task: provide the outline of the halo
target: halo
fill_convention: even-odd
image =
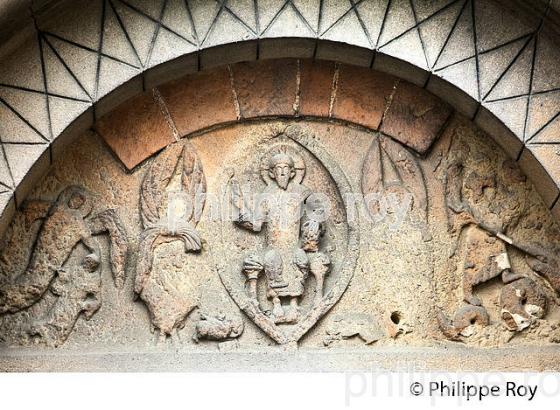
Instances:
[[[84,203],[79,211],[83,218],[85,218],[92,212],[93,208],[93,202],[89,193],[83,188],[75,185],[72,185],[65,188],[59,195],[57,199],[57,206],[61,206],[66,207],[70,199],[74,194],[78,194],[82,195],[84,199]]]
[[[298,154],[296,149],[284,143],[274,145],[261,157],[260,166],[260,171],[261,177],[267,185],[271,184],[272,180],[269,175],[270,159],[275,155],[280,153],[288,155],[293,159],[295,172],[296,174],[293,179],[296,183],[300,184],[302,182],[305,175],[306,169],[305,163],[302,157]]]

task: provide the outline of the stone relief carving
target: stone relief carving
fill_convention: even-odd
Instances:
[[[289,153],[289,147],[284,145],[268,153],[262,160],[261,175],[267,185],[262,197],[253,209],[246,204],[238,181],[233,176],[231,180],[232,201],[238,215],[235,222],[241,227],[258,233],[266,229],[266,250],[261,255],[253,254],[244,259],[242,270],[247,277],[249,298],[258,306],[257,291],[257,282],[260,275],[265,277],[267,289],[267,297],[272,300],[273,308],[270,316],[274,323],[297,323],[301,316],[298,299],[304,294],[307,276],[312,273],[316,278],[315,300],[319,302],[323,296],[323,280],[331,264],[328,254],[320,252],[317,256],[311,254],[319,252],[321,232],[324,228],[321,220],[313,219],[313,213],[323,214],[320,203],[310,212],[304,212],[305,207],[313,206],[310,199],[312,193],[302,182],[305,175],[305,162],[295,153]],[[309,259],[314,259],[313,265]]]
[[[499,293],[500,317],[504,328],[511,332],[520,332],[541,320],[547,314],[548,298],[541,284],[528,277],[526,273],[516,273],[511,262],[512,252],[524,255],[527,265],[553,289],[558,291],[556,280],[558,276],[554,257],[540,246],[516,239],[518,228],[530,210],[530,186],[516,164],[508,159],[501,159],[497,166],[482,149],[472,152],[473,147],[460,137],[449,143],[445,165],[444,183],[448,222],[448,229],[455,241],[451,251],[450,266],[455,266],[462,276],[462,299],[467,304],[457,310],[452,321],[440,312],[438,319],[442,332],[451,340],[462,340],[486,332],[482,328],[491,325],[489,315],[480,298],[475,295],[475,288],[500,276],[504,285]],[[507,342],[514,336],[505,331],[501,338]]]
[[[346,266],[333,270],[331,265],[335,264],[323,239],[333,222],[326,217],[325,198],[314,193],[305,183],[308,164],[304,156],[315,158],[323,164],[329,174],[322,177],[333,191],[350,190],[343,173],[337,168],[336,163],[321,150],[312,139],[297,127],[290,127],[275,137],[258,160],[258,176],[266,186],[250,199],[233,171],[228,174],[228,190],[233,209],[234,226],[263,237],[264,242],[261,249],[249,252],[240,263],[241,276],[222,266],[220,272],[223,283],[233,299],[254,323],[279,344],[295,343],[339,300],[351,279],[355,254],[356,232],[351,221],[345,221],[348,241],[344,246],[350,250],[347,256]],[[334,275],[333,281],[327,289],[325,280]],[[314,277],[314,287],[310,286],[309,277]],[[264,284],[264,292],[259,292],[259,283]],[[308,300],[304,308],[299,304],[302,300]],[[256,181],[252,180],[252,186],[256,186]],[[269,303],[265,304],[261,294]]]
[[[532,280],[528,278],[521,278],[510,283],[502,288],[500,296],[501,316],[506,326],[509,330],[520,331],[530,326],[533,320],[543,318],[547,312],[548,301],[546,295],[539,286]]]
[[[119,168],[106,180],[88,172],[74,173],[77,184],[95,187],[95,194],[66,183],[44,189],[54,201],[30,201],[16,215],[0,252],[0,337],[6,344],[23,345],[38,343],[61,347],[73,332],[82,344],[99,332],[120,338],[122,345],[154,341],[147,329],[148,320],[161,341],[170,336],[179,344],[198,349],[232,350],[242,346],[290,345],[333,348],[436,344],[442,338],[479,346],[500,346],[506,343],[560,343],[560,259],[553,225],[534,199],[531,186],[516,165],[467,134],[441,140],[433,156],[419,157],[387,136],[351,131],[360,148],[343,150],[328,132],[330,125],[273,123],[270,127],[259,123],[220,132],[174,143],[128,175]],[[381,207],[386,205],[391,222],[401,211],[407,214],[401,234],[380,239]],[[212,206],[209,193],[223,202],[231,213],[228,220],[206,220]],[[97,152],[89,146],[73,148],[77,164],[84,155]],[[103,272],[110,272],[118,294],[103,286]],[[99,157],[91,168],[104,170],[113,158]],[[357,193],[374,196],[374,201],[355,202],[348,198]],[[448,278],[444,291],[436,290],[441,280],[431,263]],[[416,266],[409,267],[398,257],[405,251]],[[407,310],[419,293],[424,305]],[[363,204],[369,219],[352,209]],[[138,240],[128,246],[127,233]],[[127,267],[128,248],[135,251]],[[215,147],[207,141],[218,137]],[[135,279],[126,281],[128,271]]]
[[[53,346],[61,345],[70,334],[81,313],[89,320],[101,306],[101,278],[99,270],[101,259],[99,244],[94,235],[108,234],[110,241],[110,261],[115,285],[120,288],[125,282],[125,265],[128,246],[126,232],[115,210],[109,209],[92,215],[94,200],[89,192],[79,186],[70,186],[62,191],[54,203],[46,201],[32,201],[26,204],[23,210],[13,222],[0,258],[1,273],[0,278],[0,314],[13,314],[29,308],[40,301],[48,291],[57,298],[51,305],[29,317],[29,321],[24,321],[21,337],[25,340],[27,336]],[[75,262],[70,260],[78,245],[82,245],[86,250],[85,255]]]
[[[430,285],[433,280],[433,254],[438,251],[433,248],[433,238],[429,221],[430,202],[426,180],[420,158],[416,156],[404,146],[384,135],[376,133],[371,140],[361,165],[360,188],[363,197],[366,219],[365,225],[369,228],[365,235],[361,246],[367,256],[363,269],[374,271],[381,281],[400,283],[398,293],[391,287],[379,286],[377,290],[381,318],[388,338],[395,340],[409,340],[416,338],[428,337],[437,326],[434,319],[432,324],[428,318],[435,317],[432,306],[433,292]],[[398,249],[406,249],[407,257],[399,256]]]
[[[459,340],[460,336],[467,337],[471,336],[475,332],[477,327],[484,327],[490,324],[490,319],[486,309],[480,306],[467,305],[462,307],[456,311],[452,320],[448,319],[442,312],[439,313],[438,318],[440,327],[445,336],[452,340]]]
[[[560,294],[560,255],[554,253],[554,249],[547,249],[540,244],[530,243],[526,248],[527,250],[526,261],[532,270],[545,279],[556,292]]]
[[[361,180],[361,189],[367,201],[369,195],[373,195],[373,207],[378,206],[377,198],[405,203],[410,200],[410,209],[416,217],[414,221],[421,230],[423,241],[431,241],[431,235],[428,226],[428,195],[423,173],[417,159],[405,148],[400,144],[383,135],[378,135],[373,140],[363,164]],[[369,200],[365,209],[375,218],[379,215],[379,209],[373,209]]]
[[[189,275],[176,267],[167,270],[159,266],[154,266],[155,253],[161,245],[173,242],[182,242],[184,252],[200,252],[202,248],[202,240],[196,228],[204,206],[204,195],[206,191],[205,179],[201,164],[193,148],[188,144],[173,144],[157,157],[148,169],[143,179],[140,190],[140,213],[144,229],[139,237],[139,253],[137,261],[134,291],[145,303],[150,313],[152,326],[159,331],[162,337],[171,335],[173,331],[184,326],[185,319],[198,306],[198,296],[195,290],[182,287],[182,275]],[[177,248],[171,248],[173,253]]]
[[[196,324],[193,339],[197,342],[202,339],[217,341],[225,341],[235,339],[240,337],[244,330],[244,323],[241,317],[237,315],[233,315],[230,317],[223,313],[214,316],[210,316],[203,314],[200,315],[200,319]]]
[[[346,316],[336,315],[330,322],[326,330],[326,334],[323,340],[324,346],[329,346],[351,338],[356,337],[363,341],[367,345],[374,343],[385,337],[386,333],[381,327],[376,318],[370,315],[362,314],[351,314]]]

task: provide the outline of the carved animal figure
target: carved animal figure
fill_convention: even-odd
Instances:
[[[100,259],[94,254],[88,254],[81,263],[70,271],[61,270],[49,290],[58,297],[43,318],[34,321],[30,326],[28,333],[34,340],[38,337],[49,346],[56,347],[64,343],[71,333],[78,318],[82,312],[87,321],[101,308],[101,273],[99,269]]]
[[[503,287],[500,296],[501,316],[507,328],[513,331],[521,331],[531,325],[536,318],[543,318],[547,311],[547,297],[539,286],[532,280],[528,278],[523,278]]]
[[[171,335],[174,330],[183,326],[187,317],[197,305],[198,301],[193,289],[185,292],[184,282],[190,272],[163,271],[153,265],[157,250],[162,244],[172,244],[178,241],[183,243],[184,252],[200,252],[202,248],[202,240],[195,228],[199,221],[203,210],[206,187],[202,166],[193,147],[188,144],[174,144],[169,147],[154,161],[145,174],[141,187],[140,206],[142,221],[145,228],[140,237],[139,253],[137,263],[134,291],[145,303],[149,310],[153,327],[159,331],[161,337]]]
[[[60,345],[67,339],[81,313],[89,318],[99,309],[101,302],[99,298],[101,279],[98,269],[100,262],[99,246],[94,235],[108,233],[110,240],[111,264],[115,285],[120,288],[125,282],[125,263],[127,251],[126,233],[115,211],[110,209],[91,216],[92,206],[90,195],[82,187],[70,186],[62,191],[54,204],[46,201],[31,201],[27,203],[21,213],[15,217],[5,239],[4,247],[0,256],[0,314],[12,314],[30,307],[43,298],[48,289],[57,297],[44,316],[34,324],[28,324],[28,333],[39,337],[49,345]],[[82,244],[89,253],[78,266],[65,266],[78,244]]]
[[[348,339],[357,336],[367,344],[371,344],[385,337],[385,333],[380,326],[378,322],[373,316],[364,314],[351,314],[344,316],[336,316],[329,324],[326,331],[326,336],[323,342],[325,346],[330,346],[333,342]]]
[[[99,245],[93,235],[108,231],[111,239],[112,266],[116,285],[123,286],[125,272],[124,265],[127,249],[125,232],[112,209],[86,219],[92,211],[92,205],[87,193],[81,187],[71,186],[62,191],[55,203],[47,208],[46,204],[30,207],[31,219],[40,219],[39,209],[48,211],[43,215],[44,221],[40,227],[27,265],[23,270],[18,272],[19,266],[12,264],[16,261],[22,262],[22,258],[10,258],[10,253],[16,252],[13,248],[14,244],[10,241],[4,251],[1,277],[0,292],[0,313],[13,313],[31,306],[42,297],[52,280],[57,274],[75,246],[80,243],[99,258]]]
[[[462,307],[457,310],[454,316],[451,320],[442,312],[440,311],[437,317],[440,328],[446,337],[452,340],[457,340],[463,337],[469,337],[475,333],[477,327],[486,327],[489,323],[489,317],[485,307],[468,305]]]
[[[202,339],[217,341],[223,341],[238,338],[244,332],[244,323],[241,317],[237,316],[230,318],[223,314],[216,316],[207,316],[202,314],[200,319],[197,323],[195,329],[195,334],[192,338],[197,342]]]
[[[527,256],[526,261],[529,267],[535,272],[544,278],[559,295],[560,293],[560,258],[557,251],[556,256],[553,250],[547,251],[543,250],[538,245],[532,244],[527,247],[531,254],[536,256]]]

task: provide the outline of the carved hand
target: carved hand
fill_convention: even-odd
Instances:
[[[251,255],[244,260],[243,265],[243,271],[261,271],[264,269],[263,264],[259,261],[257,257]]]

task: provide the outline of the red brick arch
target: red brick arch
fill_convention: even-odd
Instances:
[[[419,155],[425,154],[439,135],[453,112],[452,107],[422,88],[387,74],[363,68],[327,62],[314,62],[307,60],[285,59],[236,64],[191,75],[155,88],[124,103],[95,123],[94,128],[106,141],[127,169],[131,170],[147,158],[179,137],[188,136],[218,125],[271,117],[294,118],[318,118],[349,123],[386,134],[410,148]]]

